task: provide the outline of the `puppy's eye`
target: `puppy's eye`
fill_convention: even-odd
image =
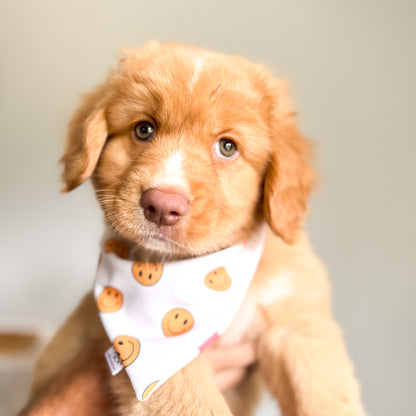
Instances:
[[[134,128],[133,132],[136,139],[143,141],[147,141],[152,139],[154,135],[155,131],[155,127],[149,122],[145,121],[141,121],[143,122],[139,122]]]
[[[233,156],[237,154],[237,146],[233,140],[226,138],[222,138],[216,143],[215,148],[215,153],[216,153],[218,157],[225,159],[229,159],[233,157]]]

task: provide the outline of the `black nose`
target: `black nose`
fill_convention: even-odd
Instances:
[[[143,209],[144,215],[146,219],[160,226],[165,225],[174,225],[178,223],[180,219],[186,215],[189,210],[189,202],[182,194],[176,193],[169,193],[155,188],[151,188],[143,193],[139,203]]]

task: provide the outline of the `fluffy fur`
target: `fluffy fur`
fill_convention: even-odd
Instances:
[[[58,332],[37,363],[30,404],[22,414],[43,414],[39,403],[55,403],[54,414],[185,415],[250,415],[260,393],[260,377],[278,401],[285,416],[331,416],[364,415],[352,366],[345,350],[340,329],[331,317],[329,288],[325,270],[310,248],[306,238],[300,231],[314,177],[310,164],[310,145],[298,131],[284,81],[275,79],[263,66],[254,65],[243,59],[176,44],[160,45],[153,41],[140,50],[129,50],[124,53],[117,71],[111,73],[103,84],[85,98],[70,124],[67,147],[63,157],[65,190],[70,191],[91,177],[99,202],[103,209],[109,235],[115,236],[135,248],[133,256],[152,261],[166,261],[209,253],[245,240],[265,221],[270,225],[263,256],[241,311],[218,343],[231,346],[245,340],[251,340],[257,345],[259,361],[240,385],[222,395],[215,386],[209,363],[204,353],[170,379],[145,402],[137,402],[124,372],[112,378],[105,370],[101,354],[110,344],[102,329],[92,295],[87,295],[78,308]],[[147,220],[139,203],[142,193],[151,188],[183,195],[189,203],[189,212],[175,225],[157,225]],[[155,135],[150,141],[138,141],[131,132],[139,121],[147,121],[155,125]],[[64,399],[68,372],[79,378],[80,390],[88,385],[88,391],[70,400]],[[217,143],[224,136],[237,144],[238,154],[225,160],[218,152]],[[79,366],[86,360],[95,365]]]

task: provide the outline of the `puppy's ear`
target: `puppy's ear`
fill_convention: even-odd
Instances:
[[[124,49],[121,53],[118,70],[117,72],[111,72],[105,82],[94,91],[85,97],[84,102],[75,113],[69,126],[68,136],[66,149],[61,161],[64,166],[62,178],[66,186],[63,191],[68,192],[80,185],[93,174],[108,135],[108,129],[106,118],[105,101],[108,100],[108,94],[114,86],[114,79],[117,78],[117,73],[124,72],[124,76],[129,77],[134,77],[140,65],[145,65],[147,55],[153,53],[161,46],[155,41],[150,41],[142,49]]]
[[[294,118],[294,113],[291,107],[287,93],[287,87],[284,82],[273,80],[273,93],[278,95],[273,98],[271,131],[273,136],[273,153],[266,174],[264,184],[264,211],[266,219],[273,232],[279,236],[288,243],[294,243],[303,224],[303,218],[307,208],[308,197],[314,181],[314,175],[310,164],[311,154],[310,144],[298,130]]]
[[[100,155],[106,141],[108,133],[104,107],[98,102],[100,95],[100,91],[97,91],[87,96],[81,106],[74,115],[70,123],[65,153],[61,159],[64,167],[62,178],[66,186],[62,192],[68,192],[80,185],[90,177],[94,171]]]

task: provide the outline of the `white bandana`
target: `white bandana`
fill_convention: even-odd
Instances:
[[[128,249],[122,242],[115,240],[108,240],[102,254],[98,268],[94,292],[102,323],[114,346],[106,352],[106,357],[113,375],[125,368],[139,400],[145,400],[170,377],[197,356],[223,333],[238,311],[260,260],[264,238],[264,228],[245,244],[241,244],[204,256],[162,264],[136,262],[124,259],[128,256]]]

